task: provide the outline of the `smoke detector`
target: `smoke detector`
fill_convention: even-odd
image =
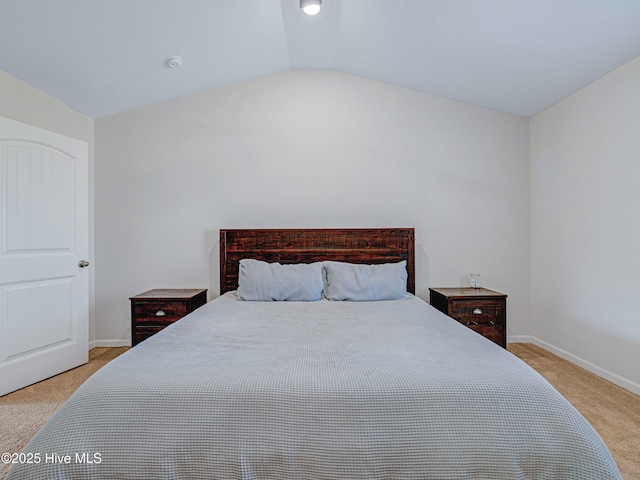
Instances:
[[[172,56],[172,57],[167,58],[164,63],[166,67],[174,69],[180,68],[182,66],[183,60],[181,57],[176,56]]]

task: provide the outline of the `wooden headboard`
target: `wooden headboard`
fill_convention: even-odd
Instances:
[[[415,273],[414,228],[385,228],[383,229],[256,229],[220,230],[220,294],[237,289],[238,285],[239,259],[249,258],[282,264],[293,263],[309,263],[328,260],[365,264],[391,263],[406,260],[408,273],[407,290],[415,294]]]

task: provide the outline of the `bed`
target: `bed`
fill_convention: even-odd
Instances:
[[[607,447],[586,420],[538,374],[514,356],[415,297],[414,229],[383,229],[297,230],[221,230],[220,235],[220,296],[112,361],[83,384],[25,448],[24,455],[40,461],[14,465],[8,480],[57,478],[97,479],[621,479]],[[292,295],[281,280],[294,272],[296,287],[308,285],[302,278],[313,277],[313,296],[324,292],[318,300],[251,301],[250,295]],[[366,290],[375,300],[339,300],[340,282],[355,272],[359,290],[342,284],[350,296]],[[252,268],[275,275],[274,281],[250,283]],[[386,287],[404,283],[400,296]]]

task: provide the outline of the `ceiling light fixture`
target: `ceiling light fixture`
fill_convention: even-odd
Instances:
[[[316,15],[320,11],[320,7],[322,3],[322,0],[300,0],[300,6],[307,15]]]

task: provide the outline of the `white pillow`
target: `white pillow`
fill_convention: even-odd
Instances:
[[[357,264],[329,261],[323,262],[325,278],[325,297],[330,300],[374,301],[402,299],[409,296],[406,289],[407,279],[406,260],[400,262],[374,265]]]
[[[239,284],[237,292],[239,300],[258,301],[315,301],[321,299],[323,287],[322,274],[322,262],[307,264],[290,264],[270,263],[253,259],[241,259],[239,263]]]

